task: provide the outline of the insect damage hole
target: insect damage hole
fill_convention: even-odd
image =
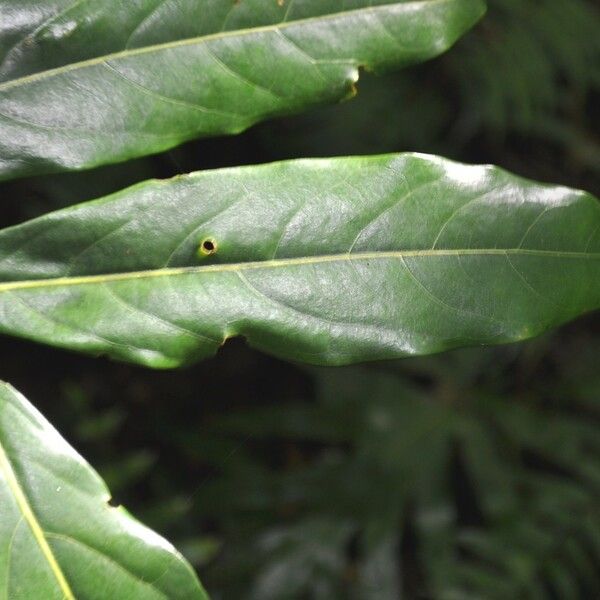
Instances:
[[[215,239],[209,237],[204,239],[200,244],[199,249],[199,254],[202,256],[207,256],[212,255],[216,253],[218,248],[217,243]]]

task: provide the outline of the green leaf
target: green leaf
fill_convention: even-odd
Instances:
[[[203,172],[164,181],[149,181],[106,198],[52,213],[0,233],[0,332],[157,367],[171,367],[212,355],[227,338],[243,334],[253,346],[284,358],[320,364],[338,364],[436,352],[461,345],[496,344],[529,338],[600,306],[600,202],[583,192],[532,183],[490,166],[466,166],[431,156],[407,154],[288,162]]]
[[[126,4],[119,0],[98,0],[92,4],[67,0],[3,0],[0,33],[0,81],[6,81],[50,69],[116,52],[186,39],[198,38],[217,33],[283,24],[303,19],[325,16],[369,7],[412,2],[416,0],[344,0],[245,0],[241,1],[229,0],[178,0],[176,8],[173,3],[160,0],[138,0]]]
[[[0,180],[23,175],[69,169],[81,169],[162,151],[195,137],[240,132],[260,120],[354,95],[360,67],[378,70],[406,66],[432,58],[446,50],[480,18],[486,8],[483,0],[344,1],[340,0],[250,0],[177,3],[177,8],[152,0],[129,3],[104,0],[100,5],[77,1],[72,7],[57,1],[43,11],[36,3],[9,2],[0,32],[0,48],[4,55],[0,77],[16,77],[0,83]]]
[[[103,600],[107,598],[147,599],[158,598],[207,599],[206,595],[190,566],[169,543],[131,517],[123,508],[109,506],[110,494],[102,480],[29,402],[8,384],[0,382],[0,541],[0,569],[3,589],[10,600],[67,599]]]

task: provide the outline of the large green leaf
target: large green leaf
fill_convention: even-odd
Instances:
[[[35,173],[84,168],[158,152],[195,137],[238,132],[267,117],[297,111],[315,104],[337,100],[353,94],[361,66],[378,70],[409,65],[428,59],[446,50],[480,18],[485,8],[483,0],[351,0],[257,0],[167,3],[150,0],[127,3],[105,0],[97,3],[77,2],[71,6],[56,0],[42,9],[39,2],[4,1],[1,5],[0,52],[4,55],[0,77],[11,79],[0,84],[0,179]]]
[[[0,81],[14,79],[45,70],[132,48],[138,48],[185,39],[197,38],[217,33],[268,26],[377,6],[414,2],[415,0],[312,0],[200,0],[177,0],[177,2],[161,0],[141,0],[125,3],[120,0],[98,0],[93,3],[68,0],[1,0],[0,6]]]
[[[2,597],[10,600],[95,599],[207,599],[206,595],[191,568],[169,543],[131,517],[123,508],[109,506],[110,495],[102,480],[28,401],[8,384],[0,382],[0,564]]]
[[[0,232],[0,332],[157,367],[171,367],[213,354],[227,338],[242,334],[256,347],[286,358],[327,365],[428,353],[462,345],[503,343],[529,338],[600,305],[600,203],[587,193],[529,182],[492,167],[468,166],[429,156],[410,154],[288,162],[203,172],[166,181],[149,181],[101,200],[62,210]]]

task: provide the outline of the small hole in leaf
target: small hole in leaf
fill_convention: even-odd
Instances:
[[[217,253],[217,242],[212,238],[207,238],[202,241],[200,245],[199,252],[201,255],[208,256]]]

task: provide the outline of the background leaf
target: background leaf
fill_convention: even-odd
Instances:
[[[239,132],[265,117],[299,111],[313,105],[354,95],[360,67],[379,70],[404,66],[429,59],[445,51],[482,16],[485,7],[482,0],[423,0],[407,2],[339,2],[300,2],[297,8],[270,0],[254,4],[270,6],[266,13],[255,11],[243,1],[241,9],[229,0],[210,4],[207,10],[217,16],[204,22],[211,29],[201,31],[200,37],[173,40],[177,23],[153,19],[153,11],[134,10],[117,28],[116,40],[111,38],[110,21],[121,21],[122,8],[111,14],[112,1],[91,9],[88,3],[76,3],[71,16],[69,8],[39,25],[28,37],[5,50],[8,67],[29,57],[28,45],[38,45],[38,35],[59,38],[60,44],[77,30],[73,43],[55,58],[62,66],[0,83],[0,179],[66,169],[81,169],[158,152],[195,137]],[[167,33],[148,34],[153,44],[127,50],[128,41],[118,34],[124,27],[131,36],[131,18],[139,25],[140,11],[146,13],[142,22],[167,29]],[[96,27],[111,41],[95,44],[84,53],[111,50],[111,54],[96,56],[82,62],[68,62],[70,52],[78,56],[82,38],[95,34]],[[33,13],[8,4],[6,30],[14,37],[10,24]],[[233,14],[240,13],[238,25],[245,28],[224,32],[223,6]],[[34,64],[22,67],[24,72],[36,71],[44,67],[33,59]]]
[[[462,345],[503,343],[525,339],[600,306],[600,203],[584,192],[532,183],[491,167],[469,167],[434,157],[406,155],[293,162],[199,173],[165,182],[148,182],[104,199],[50,214],[0,233],[0,328],[3,332],[156,367],[172,367],[211,354],[228,338],[243,334],[254,346],[289,359],[328,365],[428,353]]]
[[[109,505],[110,495],[104,483],[90,467],[60,436],[34,407],[8,384],[0,383],[0,537],[0,568],[3,573],[2,584],[10,600],[81,598],[89,599],[122,598],[140,599],[161,598],[203,599],[207,598],[192,569],[169,543],[131,517],[122,507],[116,508]]]
[[[205,423],[206,438],[241,446],[226,464],[205,452],[204,457],[219,474],[203,487],[193,511],[220,525],[226,545],[204,572],[211,586],[222,594],[254,599],[337,598],[484,598],[489,599],[562,597],[567,589],[575,599],[593,595],[600,582],[595,566],[600,559],[599,463],[597,377],[592,371],[598,346],[592,343],[588,351],[576,353],[573,339],[564,349],[570,382],[550,374],[531,386],[528,378],[548,369],[557,360],[547,339],[509,349],[463,350],[423,360],[374,365],[370,368],[310,369],[315,390],[292,401],[236,408]],[[243,444],[251,435],[253,444]]]

